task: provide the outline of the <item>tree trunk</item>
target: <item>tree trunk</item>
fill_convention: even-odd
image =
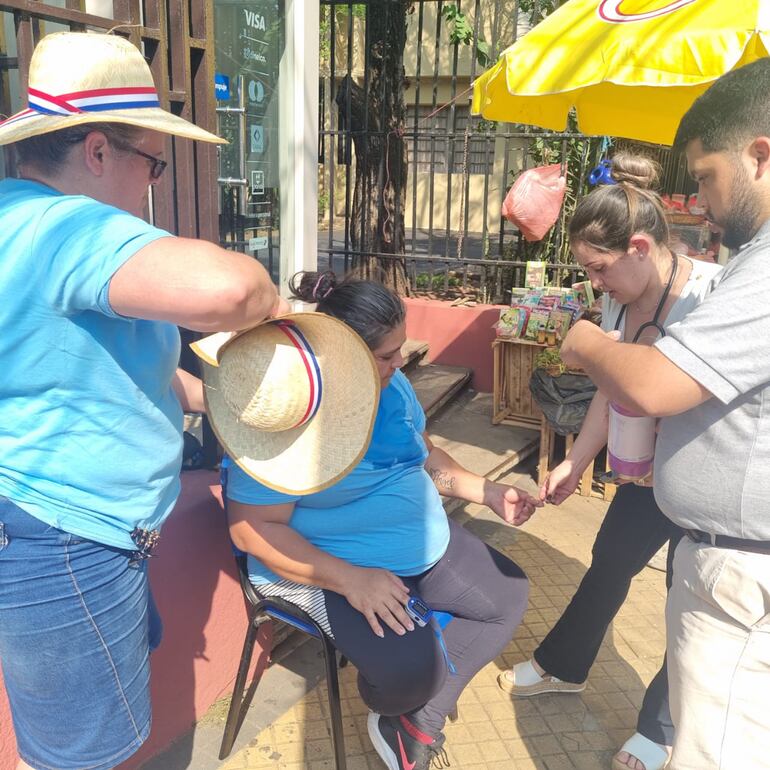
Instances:
[[[379,279],[403,296],[409,293],[404,255],[405,251],[404,213],[407,176],[407,159],[403,131],[405,120],[404,90],[405,76],[403,57],[406,39],[406,15],[412,4],[411,0],[383,0],[367,5],[366,24],[366,53],[369,76],[364,88],[347,75],[342,81],[335,98],[343,124],[351,135],[356,158],[354,187],[349,230],[350,241],[355,252],[353,259],[354,271],[363,277]]]

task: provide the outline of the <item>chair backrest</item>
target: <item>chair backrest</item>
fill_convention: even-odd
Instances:
[[[248,602],[252,607],[256,607],[263,599],[256,590],[249,578],[248,569],[248,558],[247,554],[239,549],[238,549],[232,542],[231,544],[238,571],[239,581],[244,595]]]
[[[322,638],[323,634],[322,630],[316,621],[302,609],[296,605],[280,597],[266,597],[260,594],[256,587],[251,583],[248,573],[248,559],[247,554],[233,546],[233,550],[243,593],[248,602],[255,611],[263,613],[274,619],[280,620],[316,638]]]

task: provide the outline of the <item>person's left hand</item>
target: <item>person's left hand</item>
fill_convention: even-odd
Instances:
[[[515,526],[519,526],[527,521],[533,514],[538,507],[542,507],[543,503],[523,490],[513,486],[491,482],[485,484],[484,503],[504,521]]]
[[[580,320],[570,329],[564,340],[560,349],[560,355],[564,363],[568,366],[578,368],[583,366],[586,348],[600,338],[616,341],[620,339],[620,333],[616,331],[605,332],[598,326],[588,321]]]

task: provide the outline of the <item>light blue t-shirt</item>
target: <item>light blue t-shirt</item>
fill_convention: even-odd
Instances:
[[[134,548],[129,533],[137,526],[155,530],[169,513],[178,495],[183,412],[171,386],[180,351],[179,332],[173,324],[123,318],[113,311],[108,302],[109,281],[118,268],[145,245],[168,234],[129,214],[84,196],[65,195],[35,182],[7,178],[0,182],[0,406],[0,493],[40,520],[70,533],[120,548]]]
[[[386,569],[400,576],[417,575],[432,567],[445,553],[449,540],[448,521],[439,494],[423,466],[428,454],[422,434],[425,428],[425,415],[407,378],[398,370],[382,392],[370,446],[363,459],[345,478],[324,491],[304,496],[292,496],[271,490],[253,479],[228,459],[225,464],[227,471],[227,498],[251,505],[270,505],[296,503],[289,525],[316,547],[357,566]],[[249,570],[251,579],[256,583],[274,582],[281,579],[250,555]]]

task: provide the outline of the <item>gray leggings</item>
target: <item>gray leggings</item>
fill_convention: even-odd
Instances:
[[[405,715],[423,732],[435,737],[442,729],[447,715],[452,712],[462,691],[477,672],[497,657],[509,642],[526,609],[528,590],[526,575],[514,562],[485,544],[470,532],[450,521],[450,541],[446,552],[436,565],[421,575],[401,579],[433,609],[449,613],[454,617],[442,632],[448,655],[457,672],[449,674],[444,653],[431,625],[398,636],[383,624],[385,635],[382,639],[374,635],[366,619],[338,593],[285,582],[257,586],[262,594],[283,596],[305,608],[330,634],[337,649],[355,665],[359,673],[359,690],[364,701],[372,710],[385,715]]]

